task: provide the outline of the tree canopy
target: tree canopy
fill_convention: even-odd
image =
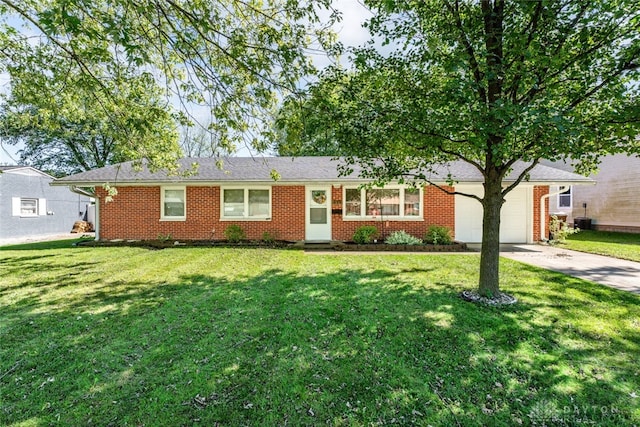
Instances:
[[[506,195],[525,179],[540,160],[577,159],[581,172],[593,169],[601,155],[619,152],[638,153],[640,42],[640,6],[636,0],[427,0],[411,2],[396,0],[366,0],[375,13],[368,25],[373,38],[386,46],[381,50],[374,41],[352,51],[352,68],[334,67],[325,71],[320,81],[310,88],[301,110],[282,119],[288,140],[314,141],[319,135],[328,134],[338,142],[349,163],[360,163],[367,175],[382,184],[391,180],[412,180],[429,183],[428,172],[434,163],[459,160],[472,164],[484,176],[484,196],[475,198],[483,205],[483,238],[479,286],[481,295],[499,294],[499,245],[500,211]],[[504,180],[518,160],[528,165],[514,182],[504,186]]]
[[[104,69],[92,67],[92,74],[101,78],[100,82],[86,76],[73,64],[55,62],[29,68],[11,67],[11,91],[4,96],[0,109],[0,137],[11,144],[23,143],[23,147],[19,152],[21,161],[57,176],[80,172],[119,162],[138,159],[146,153],[150,153],[156,160],[163,154],[167,160],[179,155],[175,118],[160,89],[152,76],[147,73],[136,73],[120,64],[106,76]]]
[[[34,2],[29,0],[0,0],[0,70],[21,73],[34,72],[44,64],[56,64],[73,69],[71,80],[59,72],[54,78],[65,79],[60,85],[69,85],[79,80],[88,84],[75,97],[86,97],[87,102],[98,102],[111,97],[113,106],[119,103],[122,98],[108,78],[118,64],[124,64],[133,71],[132,80],[153,76],[169,101],[183,105],[183,121],[196,120],[187,113],[196,109],[206,109],[211,119],[211,131],[218,135],[221,146],[236,147],[243,143],[262,150],[273,138],[271,129],[264,124],[274,111],[280,98],[296,91],[303,77],[314,71],[307,49],[331,43],[331,33],[326,30],[336,15],[329,14],[329,22],[321,24],[317,15],[318,8],[329,9],[330,1],[301,2],[288,0],[198,0],[194,1],[154,0],[75,1],[51,0]],[[131,156],[147,158],[152,166],[172,168],[178,153],[169,154],[162,145],[131,143]]]

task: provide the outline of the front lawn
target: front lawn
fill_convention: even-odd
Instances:
[[[459,291],[476,286],[478,255],[307,254],[299,250],[179,248],[152,251],[139,248],[40,247],[0,250],[0,425],[332,425],[510,426],[515,425],[640,425],[640,297],[508,260],[502,260],[503,289],[519,298],[519,304],[503,309],[475,306],[458,298]]]
[[[562,246],[568,249],[608,256],[640,262],[640,234],[583,230],[578,233],[571,235]]]

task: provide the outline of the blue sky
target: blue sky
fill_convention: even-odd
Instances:
[[[340,40],[345,46],[356,46],[364,44],[368,39],[368,32],[362,27],[362,23],[372,15],[362,4],[360,0],[334,0],[334,7],[342,12],[343,17],[342,21],[334,26],[334,31],[337,33]],[[0,139],[0,164],[16,164],[18,157],[17,152],[21,146],[13,146],[3,143]],[[8,82],[7,76],[0,73],[0,91],[3,91]],[[314,61],[320,67],[327,65],[329,62],[327,58],[315,57]],[[238,155],[245,155],[248,153],[241,149]]]

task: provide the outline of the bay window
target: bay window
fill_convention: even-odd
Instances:
[[[422,190],[413,188],[393,187],[389,188],[375,188],[369,189],[345,188],[344,193],[344,218],[376,218],[417,219],[422,216]]]

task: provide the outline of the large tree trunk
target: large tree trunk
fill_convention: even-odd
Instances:
[[[500,234],[500,213],[504,200],[502,194],[502,189],[500,180],[495,178],[485,177],[483,205],[483,228],[479,282],[479,293],[484,296],[489,297],[495,297],[499,292],[499,256]]]

